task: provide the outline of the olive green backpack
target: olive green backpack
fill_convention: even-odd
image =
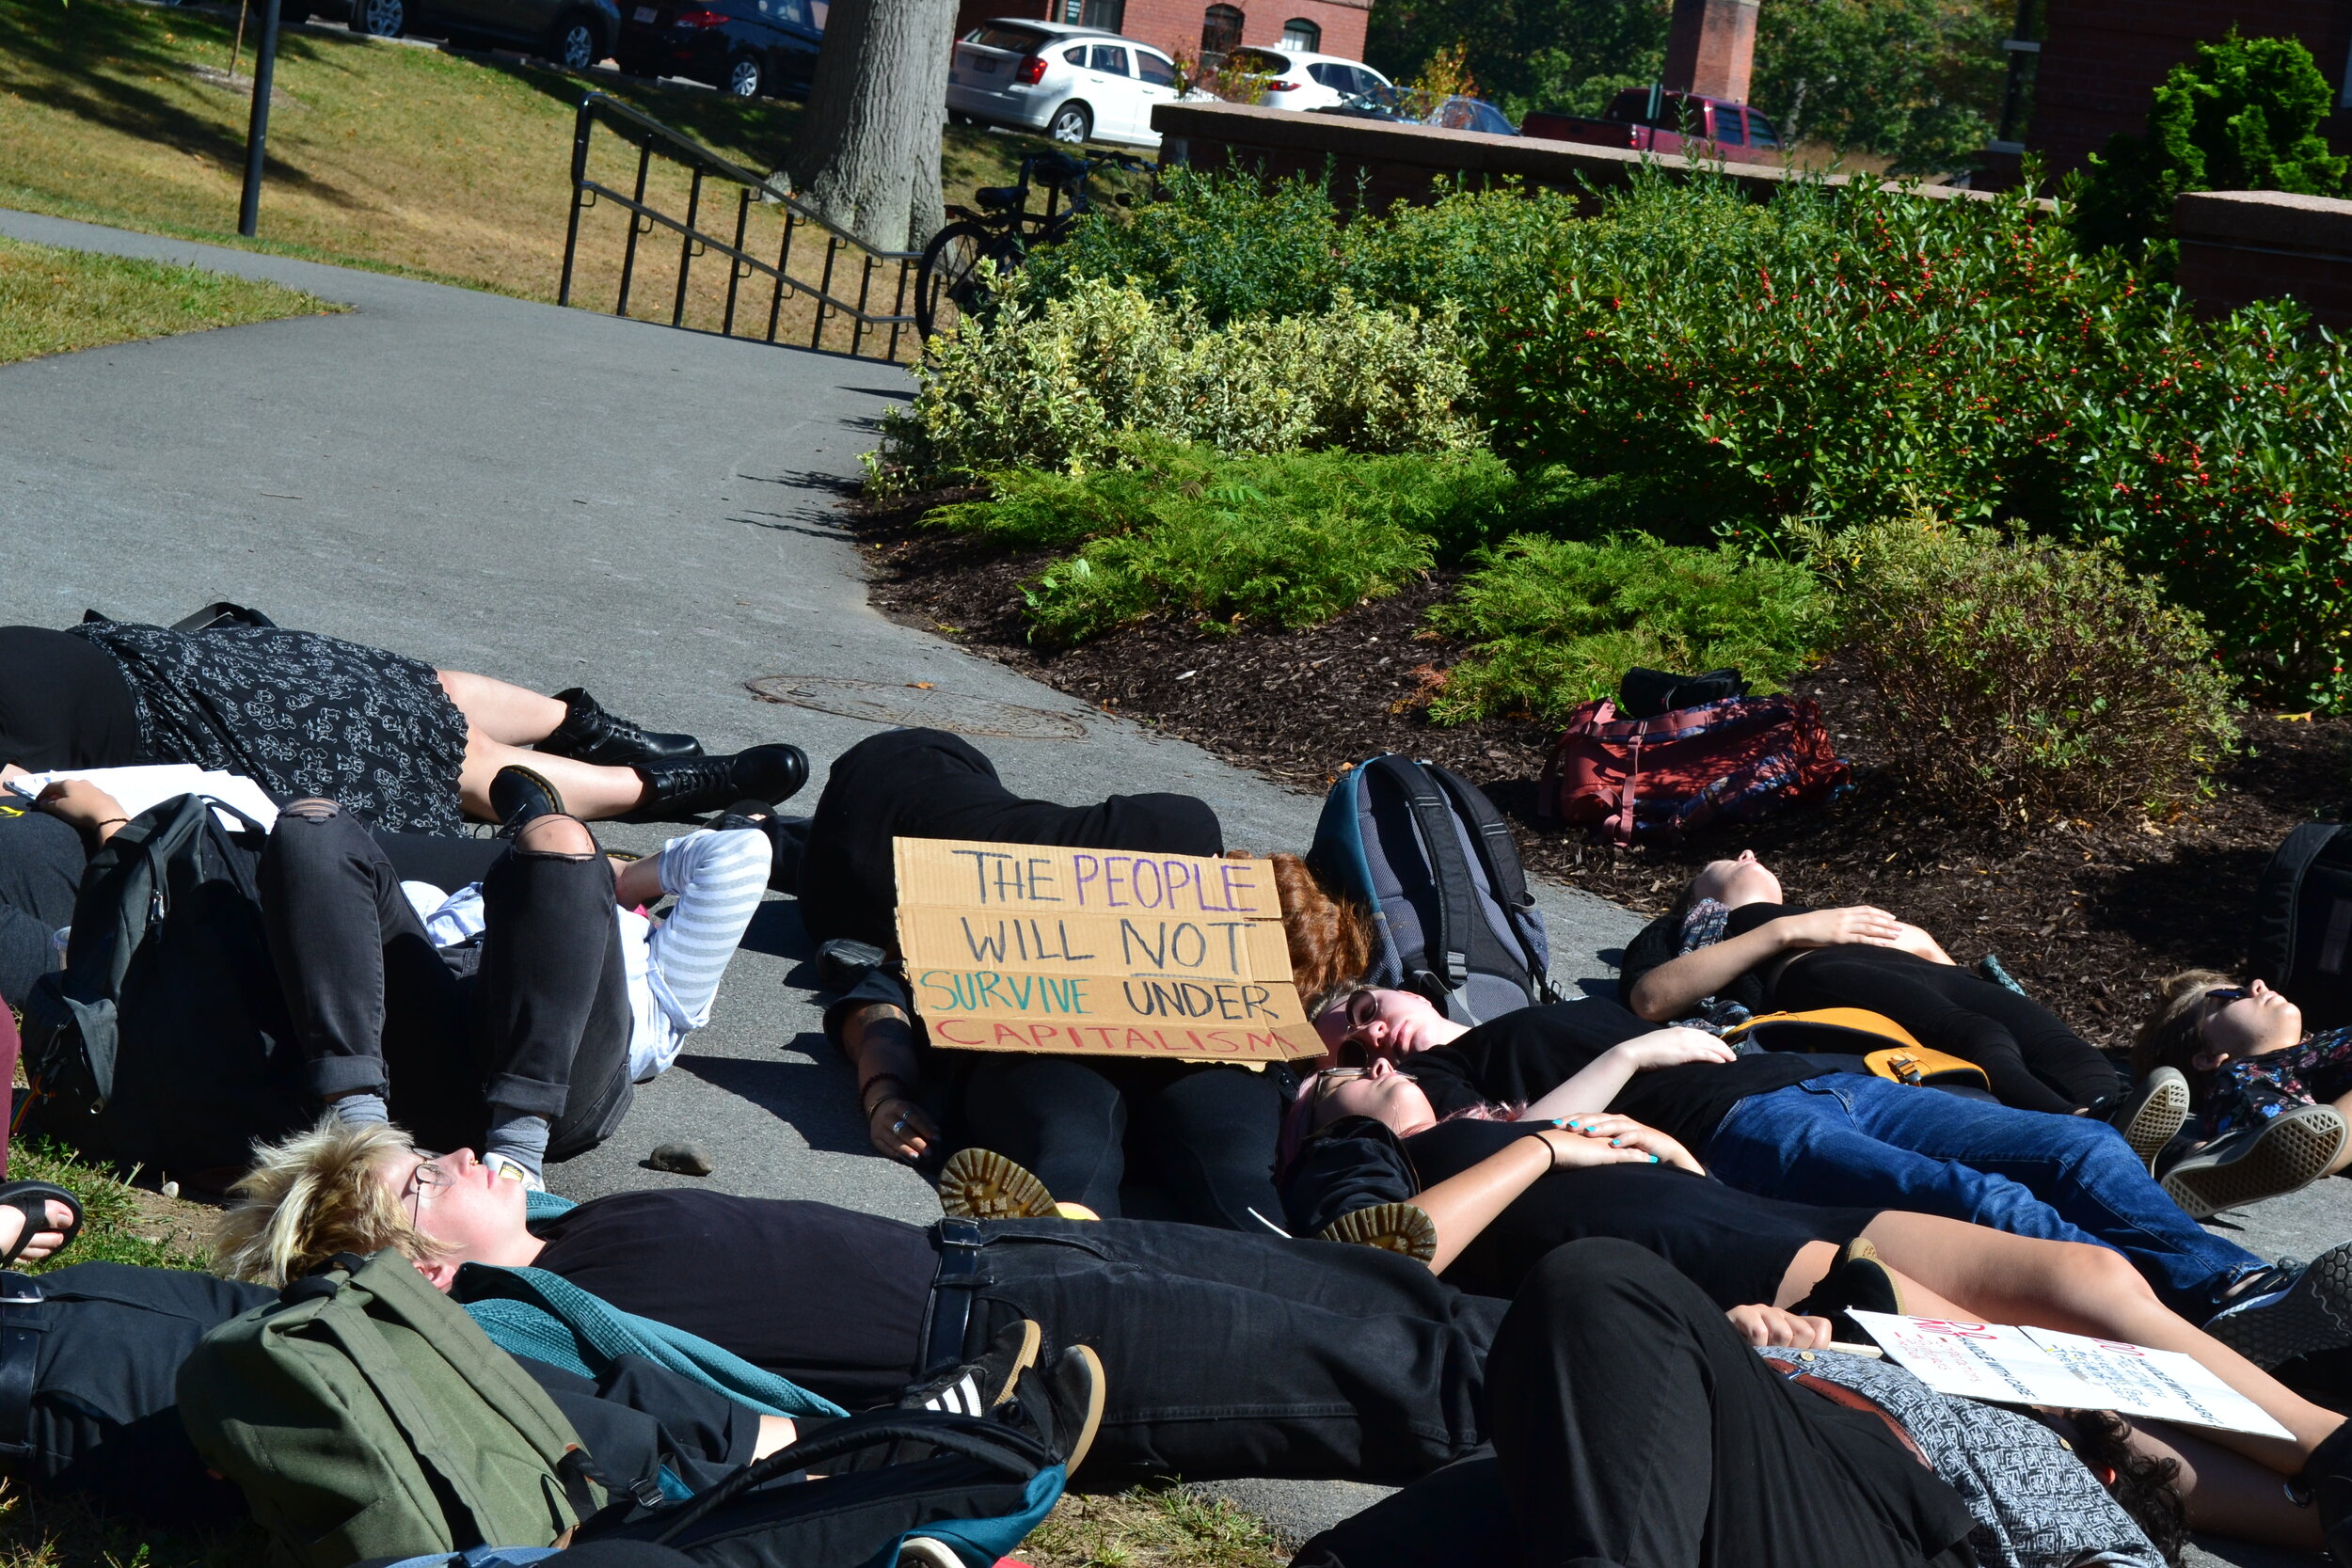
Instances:
[[[547,1544],[597,1511],[607,1499],[575,1430],[540,1386],[466,1314],[395,1251],[365,1260],[341,1254],[331,1269],[293,1283],[278,1299],[220,1325],[207,1336],[178,1373],[178,1409],[205,1462],[242,1488],[255,1516],[272,1536],[274,1562],[308,1568],[341,1568],[362,1560],[461,1550],[479,1544]]]

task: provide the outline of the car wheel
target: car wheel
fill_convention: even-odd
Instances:
[[[1073,144],[1086,142],[1091,133],[1092,119],[1090,112],[1085,104],[1073,102],[1064,104],[1056,110],[1048,123],[1047,134],[1053,140]]]
[[[550,37],[549,57],[564,70],[575,71],[584,71],[596,62],[604,54],[594,22],[583,13],[572,12],[560,18]]]
[[[384,38],[398,38],[405,31],[409,18],[405,0],[355,0],[356,21],[359,31],[369,36]]]
[[[759,96],[763,83],[763,74],[759,62],[752,56],[739,56],[731,62],[728,68],[725,91],[739,99],[749,100]]]

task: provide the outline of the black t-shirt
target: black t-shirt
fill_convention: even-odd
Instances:
[[[963,740],[944,731],[909,728],[868,737],[835,760],[811,822],[798,895],[804,928],[818,942],[847,937],[887,948],[896,944],[894,837],[951,839],[1203,855],[1223,853],[1222,827],[1205,801],[1177,794],[1115,795],[1093,806],[1070,806],[1019,798],[1001,784],[989,759]]]
[[[925,1232],[917,1227],[818,1203],[743,1197],[691,1190],[658,1190],[596,1198],[532,1228],[548,1243],[534,1261],[621,1309],[687,1330],[853,1410],[895,1401],[914,1376],[936,1258]]]
[[[1640,981],[1654,970],[1679,956],[1684,909],[1679,906],[1648,923],[1627,945],[1618,976],[1618,995],[1629,999]],[[1808,906],[1785,903],[1753,903],[1731,911],[1725,923],[1724,940],[1740,936],[1782,916],[1811,912]],[[1744,1006],[1754,1013],[1768,1010],[1768,993],[1762,966],[1756,966],[1725,983],[1714,993],[1719,999]]]
[[[1588,999],[1514,1011],[1474,1028],[1452,1044],[1407,1059],[1402,1067],[1422,1084],[1440,1117],[1461,1108],[1464,1088],[1494,1101],[1532,1101],[1582,1069],[1611,1046],[1654,1028],[1615,1004]],[[1728,1064],[1702,1062],[1642,1071],[1633,1076],[1607,1107],[1670,1134],[1701,1158],[1705,1143],[1738,1101],[1833,1073],[1868,1071],[1857,1056],[1822,1053],[1766,1053],[1742,1056]],[[1445,1101],[1431,1085],[1447,1081]]]
[[[0,763],[12,762],[31,771],[118,766],[137,761],[141,749],[135,698],[120,668],[109,655],[87,640],[59,631],[25,626],[0,626]]]

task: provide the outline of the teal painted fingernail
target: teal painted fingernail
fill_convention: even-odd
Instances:
[[[1649,1163],[1660,1163],[1660,1157],[1651,1153],[1648,1157]]]

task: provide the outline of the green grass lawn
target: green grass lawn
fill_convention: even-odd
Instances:
[[[119,342],[335,309],[310,295],[266,282],[235,278],[195,267],[80,252],[0,239],[0,364]]]
[[[103,0],[0,0],[0,204],[105,224],[435,278],[539,300],[556,297],[568,211],[574,112],[585,91],[602,90],[757,171],[782,163],[801,112],[799,105],[551,70],[317,29],[289,30],[281,44],[270,129],[268,177],[257,242],[234,236],[249,93],[218,84],[230,62],[234,18]],[[955,128],[943,148],[950,200],[961,199],[974,184],[1005,182],[1029,141]],[[609,207],[590,214],[580,300],[610,310],[622,226]],[[676,245],[647,241],[640,263],[642,313],[669,316]],[[635,161],[606,139],[593,167],[626,189]],[[649,196],[682,214],[686,182],[658,167]],[[696,274],[723,286],[723,267],[705,261]],[[240,71],[250,71],[251,32]]]

